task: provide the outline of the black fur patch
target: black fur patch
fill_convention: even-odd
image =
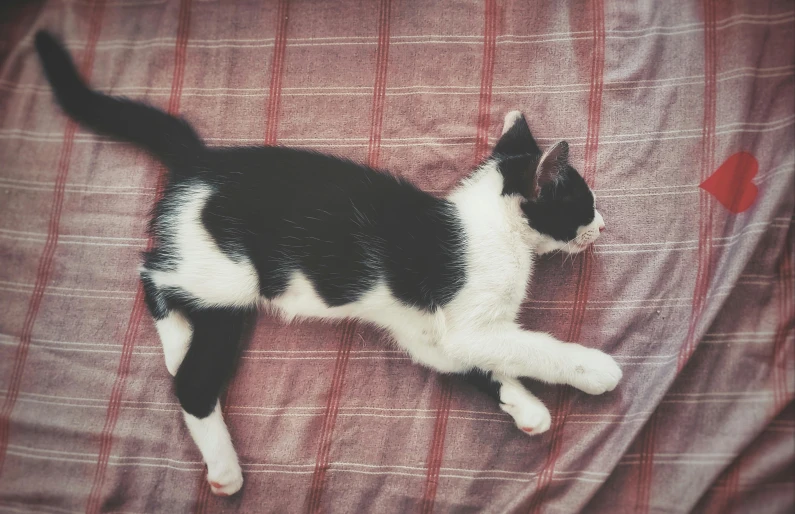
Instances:
[[[519,195],[530,199],[532,191],[532,182],[534,171],[541,155],[541,151],[531,133],[525,117],[521,116],[507,132],[500,137],[492,152],[492,159],[496,160],[504,181],[502,195]]]
[[[157,321],[165,318],[170,310],[166,300],[150,278],[146,275],[142,273],[141,278],[142,286],[144,294],[144,300],[151,315]]]
[[[187,123],[148,105],[91,91],[78,75],[66,50],[50,34],[39,32],[35,44],[58,100],[66,112],[91,128],[141,145],[168,164],[172,178],[156,207],[150,227],[157,246],[146,255],[145,268],[167,270],[175,267],[170,216],[180,209],[180,192],[192,181],[209,183],[215,189],[202,214],[202,222],[221,248],[231,259],[249,258],[258,271],[262,296],[272,299],[284,291],[292,272],[302,271],[328,306],[340,306],[357,300],[380,280],[385,281],[398,299],[408,305],[431,311],[448,303],[465,283],[463,230],[452,205],[390,175],[342,159],[302,150],[275,147],[206,149]],[[162,312],[150,282],[146,299],[154,313]]]
[[[273,298],[283,292],[292,272],[301,271],[311,280],[317,292],[329,306],[338,306],[357,300],[380,280],[384,280],[398,299],[412,306],[430,311],[449,302],[464,283],[464,244],[461,226],[453,207],[447,200],[436,198],[397,178],[342,159],[303,150],[273,147],[207,150],[204,171],[197,176],[213,184],[216,189],[203,211],[202,222],[230,258],[249,257],[258,271],[262,296]]]
[[[190,309],[185,312],[193,328],[193,335],[189,349],[175,377],[176,394],[183,409],[190,414],[198,418],[203,418],[211,413],[222,390],[234,372],[241,341],[252,326],[251,320],[255,311],[249,310],[223,309]]]
[[[532,179],[534,170],[539,162],[540,154],[524,154],[520,155],[500,158],[498,162],[498,166],[503,178],[503,195],[519,195],[525,198],[531,198],[533,187]]]
[[[569,166],[561,174],[558,182],[543,187],[538,199],[523,204],[522,208],[531,226],[540,232],[550,236],[559,241],[570,241],[576,237],[578,228],[592,222],[595,216],[595,200],[593,194],[585,181],[573,167]]]
[[[123,98],[109,96],[90,90],[79,76],[70,55],[54,37],[47,32],[39,31],[35,38],[35,46],[59,104],[71,116],[93,130],[133,142],[151,152],[165,163],[173,173],[192,170],[196,166],[192,158],[200,153],[203,144],[193,130],[184,120],[167,114],[157,108]]]
[[[480,390],[499,402],[502,403],[500,399],[501,384],[498,382],[492,379],[492,373],[478,369],[474,369],[461,375],[462,380]]]
[[[507,156],[512,156],[528,154],[540,156],[542,153],[531,132],[525,117],[522,115],[506,133],[502,135],[492,151],[492,155]]]
[[[504,180],[503,195],[520,195],[527,200],[521,205],[529,223],[534,229],[559,241],[566,242],[575,238],[578,228],[592,222],[595,216],[595,201],[591,191],[577,170],[567,164],[561,169],[556,181],[541,188],[540,193],[536,197],[534,185],[536,170],[542,155],[523,115],[514,124],[500,139],[493,150],[491,158],[495,160]]]

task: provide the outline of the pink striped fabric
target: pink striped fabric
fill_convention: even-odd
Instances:
[[[0,46],[0,512],[517,512],[790,512],[795,506],[795,228],[795,7],[792,2],[751,0],[633,3],[598,0],[564,3],[497,0],[341,2],[291,1],[52,0],[1,11]],[[527,382],[553,413],[552,430],[533,439],[518,431],[492,400],[457,381],[414,366],[378,332],[360,323],[284,325],[263,315],[225,398],[224,409],[247,479],[240,495],[222,500],[209,494],[200,457],[184,427],[152,322],[145,312],[135,270],[147,242],[146,216],[161,187],[162,167],[138,150],[76,127],[59,112],[32,52],[32,33],[46,27],[65,39],[82,71],[103,91],[143,99],[188,118],[211,145],[280,144],[312,148],[388,168],[440,196],[450,190],[493,145],[506,112],[521,108],[542,146],[566,138],[576,164],[594,189],[608,228],[590,255],[542,258],[521,318],[525,326],[610,352],[622,365],[626,378],[615,392],[599,397]],[[748,210],[735,215],[698,185],[736,152],[749,152],[758,160],[757,199]]]

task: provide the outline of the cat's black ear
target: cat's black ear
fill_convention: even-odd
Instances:
[[[559,176],[566,168],[569,164],[569,148],[568,143],[564,141],[560,141],[554,145],[543,154],[539,161],[534,178],[534,192],[537,197],[540,193],[540,190],[546,185],[557,181]]]
[[[494,148],[492,154],[495,155],[510,156],[530,154],[542,154],[532,135],[526,120],[522,113],[518,111],[511,111],[506,115],[501,136]]]

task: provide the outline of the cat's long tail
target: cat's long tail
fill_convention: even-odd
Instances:
[[[200,139],[187,122],[148,105],[123,98],[110,96],[91,90],[80,77],[68,52],[53,36],[45,31],[36,33],[35,46],[57,100],[66,113],[76,120],[99,133],[110,135],[139,145],[149,151],[161,160],[175,173],[179,174],[191,171],[205,148]]]

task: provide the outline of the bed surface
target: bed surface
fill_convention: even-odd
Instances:
[[[53,1],[27,3],[2,22],[0,59],[0,512],[579,512],[790,512],[795,502],[795,290],[793,226],[795,166],[795,7],[790,1],[604,2],[451,1],[441,2],[199,1]],[[64,39],[84,73],[102,91],[141,99],[186,117],[210,145],[278,144],[318,149],[386,168],[441,196],[467,175],[497,139],[505,112],[521,109],[542,147],[566,138],[574,162],[594,189],[608,228],[590,255],[541,257],[522,316],[524,326],[604,350],[617,358],[626,377],[614,392],[593,398],[569,388],[527,383],[553,412],[553,429],[538,438],[524,436],[492,400],[459,381],[412,365],[382,334],[360,324],[284,324],[262,315],[223,405],[247,480],[240,495],[225,499],[211,497],[198,452],[184,427],[153,325],[144,305],[135,269],[147,244],[146,218],[161,185],[162,168],[141,151],[74,126],[56,107],[32,49],[32,35],[46,27]]]

